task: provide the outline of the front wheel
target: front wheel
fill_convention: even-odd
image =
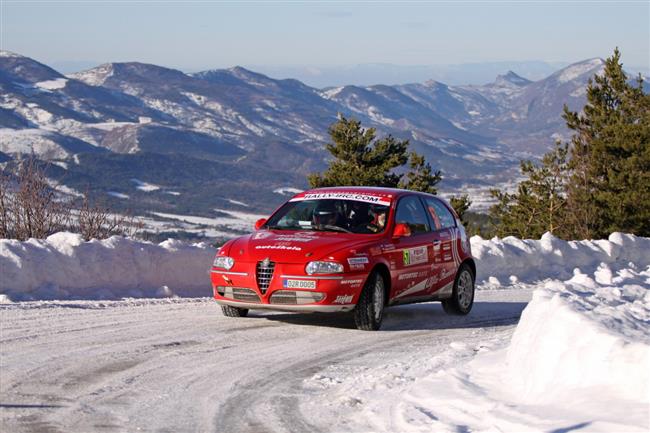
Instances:
[[[462,264],[454,282],[452,297],[449,299],[441,301],[443,308],[446,313],[456,315],[465,315],[469,313],[473,305],[475,286],[474,281],[475,277],[471,269],[467,264]]]
[[[368,279],[363,289],[360,297],[354,311],[354,316],[356,327],[360,330],[378,330],[381,325],[385,301],[385,285],[384,278],[378,272],[374,272]]]
[[[228,305],[221,305],[222,312],[224,316],[231,317],[246,317],[248,314],[249,310],[247,309],[232,306]]]

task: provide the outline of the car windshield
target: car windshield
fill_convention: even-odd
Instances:
[[[386,225],[389,207],[385,205],[354,200],[334,199],[318,199],[312,200],[290,201],[280,208],[267,222],[264,227],[269,229],[288,230],[329,231],[363,234],[373,234],[382,232]]]

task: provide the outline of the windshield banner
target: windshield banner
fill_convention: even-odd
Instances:
[[[291,202],[309,200],[314,200],[333,199],[357,201],[381,205],[390,206],[392,195],[383,196],[358,193],[334,192],[330,193],[308,193],[301,196],[295,197],[290,200]]]

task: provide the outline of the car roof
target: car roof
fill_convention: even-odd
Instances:
[[[334,192],[342,192],[365,193],[387,193],[398,194],[405,193],[410,191],[402,189],[394,188],[379,187],[359,186],[338,186],[336,187],[325,187],[310,189],[303,192],[306,193],[311,193]]]
[[[422,192],[396,188],[395,188],[360,186],[339,186],[335,187],[326,187],[310,189],[295,195],[294,197],[301,197],[307,194],[339,193],[366,194],[391,198],[391,201],[405,194],[420,194],[428,196],[433,196]]]

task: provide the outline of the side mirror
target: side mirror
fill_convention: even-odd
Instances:
[[[404,223],[397,223],[394,228],[393,233],[393,238],[407,237],[411,235],[411,231],[408,225]]]
[[[261,218],[255,222],[255,230],[259,230],[267,221],[267,219],[265,218]]]

